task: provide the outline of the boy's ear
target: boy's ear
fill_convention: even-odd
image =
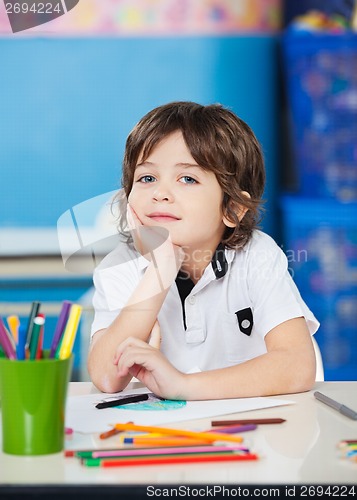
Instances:
[[[240,204],[232,200],[229,201],[229,202],[231,209],[235,212],[237,216],[239,221],[241,221],[246,213],[248,209]],[[231,228],[236,227],[236,223],[228,218],[227,215],[223,215],[223,222],[226,226]],[[250,194],[246,191],[242,191],[242,195],[248,198],[250,198]]]

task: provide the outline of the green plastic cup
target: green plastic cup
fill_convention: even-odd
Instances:
[[[0,391],[2,422],[2,448],[5,453],[16,455],[39,455],[57,453],[63,450],[64,444],[64,431],[65,411],[67,392],[73,364],[73,356],[63,360],[47,358],[49,354],[47,350],[44,354],[44,359],[18,361],[0,357]]]

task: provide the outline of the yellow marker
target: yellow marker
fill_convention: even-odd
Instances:
[[[119,442],[123,444],[125,439],[130,438],[138,438],[138,437],[142,438],[146,438],[150,437],[150,439],[154,438],[158,438],[167,437],[161,433],[154,433],[132,432],[118,431],[116,428],[115,431],[119,433],[119,432],[123,433],[119,436]]]
[[[76,304],[72,304],[67,322],[61,343],[60,349],[57,357],[60,359],[65,359],[71,356],[72,351],[82,311],[82,307]]]
[[[13,315],[14,316],[8,316],[7,319],[8,326],[9,328],[15,343],[17,344],[18,340],[18,331],[20,324],[19,318],[17,316]]]

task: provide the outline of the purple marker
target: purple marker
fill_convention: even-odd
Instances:
[[[16,355],[12,344],[7,331],[3,322],[2,318],[0,316],[0,344],[2,345],[5,355],[10,359],[16,359]]]
[[[54,335],[51,346],[50,353],[50,358],[54,358],[58,345],[60,341],[66,325],[69,314],[69,311],[72,303],[68,301],[64,301],[62,307],[61,311],[55,330]]]
[[[205,432],[223,433],[228,434],[233,434],[238,433],[255,430],[258,426],[254,424],[246,424],[244,425],[237,425],[227,426],[220,428],[213,429]]]

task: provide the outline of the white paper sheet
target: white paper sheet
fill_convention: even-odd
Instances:
[[[90,395],[69,397],[67,402],[66,417],[66,426],[83,433],[94,433],[105,432],[116,423],[125,423],[129,421],[139,425],[158,425],[210,417],[291,404],[295,404],[293,401],[262,397],[217,400],[195,401],[188,401],[185,407],[174,410],[144,411],[113,408],[99,409],[95,408],[95,404],[114,394],[92,394]],[[120,392],[121,395],[126,393],[131,394],[149,392],[146,388]]]

